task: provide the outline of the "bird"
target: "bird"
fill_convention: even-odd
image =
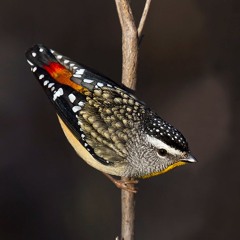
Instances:
[[[137,179],[142,179],[152,177],[169,171],[176,167],[190,163],[195,163],[196,161],[189,149],[187,141],[181,132],[174,127],[149,108],[146,104],[137,98],[132,91],[123,85],[116,83],[107,77],[84,65],[80,64],[61,54],[41,44],[37,44],[27,50],[26,55],[27,61],[30,66],[33,73],[56,109],[57,116],[64,133],[69,142],[80,157],[88,164],[94,168],[102,172],[114,182],[118,187],[129,191],[136,192],[133,187],[129,187],[128,183],[137,183]],[[129,178],[131,180],[125,181],[115,179],[113,176]]]

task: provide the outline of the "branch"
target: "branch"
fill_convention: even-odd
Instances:
[[[122,83],[129,88],[134,89],[135,89],[136,85],[137,76],[137,72],[138,50],[138,39],[137,30],[131,9],[130,5],[128,0],[115,0],[119,17],[122,30]]]
[[[146,19],[150,6],[151,2],[151,0],[146,0],[145,6],[143,12],[138,28],[138,37],[141,38],[143,29]]]
[[[148,12],[150,6],[151,0],[146,0],[145,6],[143,12],[139,25],[138,30],[135,23],[135,22],[130,5],[130,0],[115,0],[121,27],[122,31],[122,83],[127,87],[134,90],[136,89],[137,75],[138,51],[138,41],[141,36]],[[134,212],[135,204],[134,193],[122,189],[121,203],[122,201],[122,219],[121,240],[134,240],[134,228],[135,210]],[[129,181],[129,178],[122,178],[122,181]],[[132,188],[131,184],[129,184]]]

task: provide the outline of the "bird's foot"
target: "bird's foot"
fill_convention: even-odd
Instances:
[[[119,188],[133,193],[137,193],[137,189],[135,188],[134,184],[136,184],[140,181],[133,179],[127,179],[129,178],[123,179],[116,179],[110,175],[105,173],[103,174],[112,181],[115,185],[115,186]]]

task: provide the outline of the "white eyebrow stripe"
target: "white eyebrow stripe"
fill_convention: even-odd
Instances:
[[[148,142],[155,147],[159,149],[163,148],[164,149],[169,153],[173,155],[181,155],[182,153],[181,151],[176,149],[172,147],[171,147],[162,141],[154,137],[147,135],[147,137],[146,137]]]

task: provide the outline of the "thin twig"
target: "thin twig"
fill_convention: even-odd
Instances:
[[[128,0],[115,0],[117,8],[121,26],[122,30],[122,83],[129,88],[134,89],[135,89],[136,85],[137,73],[138,47],[138,40],[137,29],[135,23],[130,5]]]
[[[146,0],[145,6],[143,12],[142,16],[140,20],[140,22],[138,28],[138,37],[141,38],[144,25],[146,21],[146,17],[147,17],[151,2],[151,0]]]
[[[143,12],[139,25],[138,29],[137,29],[130,5],[130,0],[115,0],[122,31],[122,83],[127,87],[131,89],[135,90],[136,86],[137,78],[138,48],[138,41],[141,36],[148,12],[150,6],[151,0],[146,0],[145,6]],[[134,193],[124,190],[121,191],[122,215],[122,219],[121,240],[134,240],[134,228],[135,210],[134,212],[135,204]],[[129,178],[122,178],[123,181],[129,181]]]
[[[129,88],[135,89],[136,85],[137,75],[138,45],[138,38],[137,31],[134,20],[130,5],[128,0],[115,0],[122,30],[122,83]],[[134,197],[134,193],[129,192],[121,189],[122,218],[121,239],[128,240],[134,240],[134,225],[135,213],[134,208],[135,204]],[[122,180],[130,180],[127,178],[122,178]]]
[[[122,211],[122,221],[121,234],[122,240],[133,240],[134,238],[134,229],[135,211],[135,194],[131,192],[125,190],[121,190]],[[122,180],[130,180],[127,178],[122,178]]]

